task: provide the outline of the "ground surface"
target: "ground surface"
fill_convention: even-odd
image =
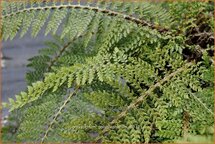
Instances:
[[[44,47],[43,46],[43,41],[48,38],[45,38],[41,35],[36,38],[31,38],[29,34],[22,38],[15,38],[14,40],[10,41],[3,41],[2,45],[3,49],[2,49],[4,57],[8,57],[12,59],[6,61],[5,65],[7,66],[2,69],[2,92],[1,94],[2,102],[7,102],[9,97],[10,97],[14,98],[15,94],[19,94],[20,91],[25,90],[26,86],[25,78],[25,74],[28,69],[27,69],[26,65],[28,62],[27,60],[31,57],[37,54],[39,49]],[[7,109],[3,109],[3,117],[7,115],[8,114],[8,110]]]

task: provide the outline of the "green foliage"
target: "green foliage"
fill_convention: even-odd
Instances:
[[[188,135],[186,139],[181,139],[175,142],[180,143],[209,143],[207,144],[211,143],[212,144],[214,141],[214,137],[212,136],[204,136],[198,135],[196,136],[192,135]]]
[[[29,85],[25,91],[16,96],[16,100],[10,99],[4,106],[9,108],[12,116],[18,116],[16,130],[12,137],[15,142],[90,142],[94,141],[111,142],[174,142],[181,139],[188,140],[188,135],[212,136],[214,132],[208,132],[214,124],[213,114],[214,106],[213,71],[214,67],[211,58],[210,49],[214,45],[208,42],[206,51],[200,47],[200,54],[195,53],[200,46],[196,43],[188,43],[190,36],[185,34],[195,23],[200,9],[205,17],[211,10],[207,3],[198,2],[194,3],[163,3],[157,4],[149,2],[114,2],[100,1],[96,2],[88,1],[79,3],[63,1],[59,2],[25,2],[21,3],[3,2],[3,24],[1,37],[5,40],[12,39],[17,35],[24,36],[31,28],[31,33],[34,38],[45,25],[45,35],[52,34],[54,39],[45,42],[45,48],[39,51],[39,55],[29,59],[28,67],[32,69],[26,74],[26,79]],[[4,140],[8,141],[11,137],[8,133],[15,125],[4,127]],[[191,8],[184,13],[186,18],[179,20],[182,15],[181,10]],[[209,32],[213,31],[213,27],[210,26]],[[208,25],[212,19],[207,19]]]

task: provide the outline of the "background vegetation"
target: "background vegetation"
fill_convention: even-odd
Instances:
[[[2,128],[4,141],[27,142],[128,142],[182,142],[186,141],[197,142],[213,142],[214,126],[214,77],[213,73],[214,67],[213,57],[214,51],[214,19],[213,15],[214,5],[212,1],[202,2],[163,2],[157,3],[147,2],[93,1],[86,1],[18,2],[9,2],[3,1],[3,11],[1,33],[1,38],[5,40],[12,39],[18,35],[22,37],[30,30],[33,37],[37,36],[43,26],[45,26],[45,35],[52,34],[54,39],[45,42],[45,48],[39,51],[39,55],[30,59],[28,66],[33,69],[26,74],[26,79],[29,85],[25,91],[16,96],[16,100],[11,99],[4,106],[9,108],[11,112],[7,124]]]

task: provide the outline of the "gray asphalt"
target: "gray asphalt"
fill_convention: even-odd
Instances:
[[[3,49],[2,48],[3,54],[4,56],[12,58],[10,60],[6,60],[6,65],[7,66],[2,69],[2,92],[1,94],[2,102],[8,102],[8,98],[14,98],[16,94],[19,94],[19,92],[26,89],[25,74],[26,73],[28,69],[26,66],[28,62],[28,59],[38,54],[38,50],[44,47],[43,44],[44,40],[49,38],[51,37],[43,37],[41,33],[37,38],[32,38],[29,34],[22,38],[16,38],[13,40],[3,41],[2,45]],[[9,114],[7,109],[3,109],[3,117]]]

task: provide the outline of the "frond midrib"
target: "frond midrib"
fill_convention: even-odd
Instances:
[[[71,8],[77,9],[90,10],[97,12],[98,12],[109,15],[110,16],[114,16],[119,17],[131,22],[138,24],[138,25],[150,27],[151,29],[155,29],[162,33],[165,32],[169,31],[168,29],[158,26],[155,25],[146,21],[147,20],[142,20],[136,17],[119,12],[107,9],[103,9],[98,7],[80,5],[66,4],[68,5],[63,4],[61,5],[46,6],[40,7],[32,7],[20,10],[19,10],[15,12],[9,13],[11,14],[2,15],[2,19],[9,17],[25,12],[35,11],[56,9]]]
[[[110,129],[111,125],[115,124],[116,122],[127,114],[129,110],[136,108],[146,97],[152,93],[155,89],[156,88],[160,86],[164,83],[170,80],[170,79],[186,69],[194,64],[193,62],[188,62],[190,63],[187,63],[183,66],[179,68],[173,72],[167,75],[161,80],[155,84],[151,86],[148,90],[135,100],[128,105],[123,111],[116,115],[116,117],[106,126],[105,127],[101,133],[102,134],[106,133],[109,129]],[[99,135],[96,139],[96,141],[100,140],[100,136]]]
[[[41,140],[41,143],[44,143],[45,139],[47,138],[48,134],[51,130],[53,125],[55,122],[57,118],[61,113],[61,112],[69,102],[74,95],[76,95],[76,94],[80,87],[78,85],[75,90],[69,94],[68,98],[65,100],[59,109],[54,115],[54,117],[48,125],[48,127],[45,132]]]

